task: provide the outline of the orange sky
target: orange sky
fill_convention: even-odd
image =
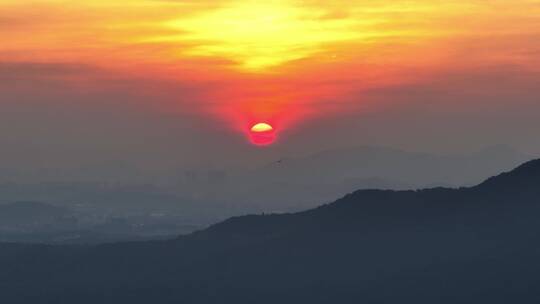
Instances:
[[[361,95],[366,90],[397,84],[422,82],[437,74],[459,69],[471,69],[510,65],[533,71],[540,70],[540,0],[474,0],[434,1],[430,0],[384,1],[380,0],[294,1],[253,1],[158,0],[90,1],[56,0],[0,0],[0,62],[5,63],[42,63],[83,65],[133,78],[137,77],[209,87],[196,103],[179,103],[177,107],[190,107],[184,110],[203,112],[216,119],[228,121],[231,127],[241,131],[260,121],[271,122],[278,131],[318,116],[363,109],[362,99],[351,99],[346,96]]]

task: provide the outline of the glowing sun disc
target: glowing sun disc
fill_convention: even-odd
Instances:
[[[274,130],[272,126],[266,123],[258,123],[251,127],[251,132],[259,133],[264,132],[270,132]]]
[[[266,123],[257,123],[251,127],[250,132],[250,139],[252,143],[258,146],[267,146],[272,144],[276,140],[276,136],[274,128],[270,124]]]

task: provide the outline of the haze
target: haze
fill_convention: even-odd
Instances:
[[[430,185],[469,185],[540,153],[540,43],[540,1],[421,1],[264,1],[173,1],[147,0],[105,1],[22,1],[0,0],[0,126],[2,181],[10,183],[83,182],[163,186],[181,197],[202,200],[204,205],[227,200],[228,206],[212,213],[212,218],[229,216],[238,212],[287,210],[320,204],[353,189],[369,187],[412,188]],[[250,128],[259,121],[273,125],[276,138],[271,145],[257,146],[250,142]],[[330,153],[324,164],[337,169],[325,180],[302,169],[315,158]],[[432,170],[436,161],[446,169],[457,165],[457,160],[488,159],[485,163],[469,166],[465,176],[461,170],[442,176]],[[381,163],[368,170],[365,166],[375,157],[404,164],[420,158],[416,168],[405,171]],[[17,195],[2,199],[63,200],[70,199],[37,191],[35,195]],[[227,181],[226,185],[208,187],[207,180]],[[361,156],[342,158],[346,151],[355,151]],[[323,188],[330,189],[324,195],[313,190]],[[270,173],[252,175],[265,167]],[[242,207],[231,207],[231,202],[242,203]],[[346,169],[352,165],[360,169],[353,172]],[[265,188],[267,196],[255,195]],[[389,158],[377,156],[389,152]]]

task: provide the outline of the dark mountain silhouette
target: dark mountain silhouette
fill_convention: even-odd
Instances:
[[[139,242],[91,246],[59,246],[4,244],[0,246],[0,302],[5,303],[433,303],[538,303],[540,299],[540,221],[540,159],[521,166],[513,171],[494,177],[475,187],[455,189],[439,188],[415,191],[393,191],[365,190],[352,193],[335,202],[315,209],[293,214],[245,216],[233,218],[204,230],[169,241]]]

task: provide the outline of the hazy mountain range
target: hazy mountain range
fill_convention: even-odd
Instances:
[[[5,226],[11,226],[28,227],[51,223],[57,218],[69,215],[69,211],[65,208],[37,202],[13,202],[15,203],[4,204],[0,204],[0,229]]]
[[[167,241],[138,242],[93,246],[59,246],[2,244],[0,250],[0,301],[7,303],[300,303],[536,303],[540,300],[540,284],[538,280],[540,247],[540,159],[527,163],[510,172],[493,177],[474,187],[454,189],[438,188],[414,191],[362,190],[349,194],[333,203],[299,213],[241,216],[233,218],[198,232]]]
[[[0,222],[0,241],[65,242],[99,242],[138,239],[152,237],[160,238],[182,233],[188,233],[232,216],[252,213],[289,212],[304,210],[336,199],[346,193],[360,189],[385,189],[400,190],[442,186],[450,187],[472,185],[498,172],[510,169],[532,157],[505,146],[496,146],[473,153],[458,155],[438,155],[426,153],[404,151],[390,148],[362,146],[324,151],[305,156],[272,159],[251,168],[208,168],[172,169],[158,178],[147,172],[137,170],[125,164],[115,166],[109,170],[101,170],[103,166],[70,172],[50,170],[44,177],[37,172],[32,178],[43,177],[44,182],[32,182],[23,175],[19,175],[19,182],[12,181],[0,183],[0,210],[4,207],[15,207],[14,202],[41,202],[42,205],[26,205],[16,217],[5,215],[6,219]],[[34,215],[44,204],[63,209],[64,215],[35,222]]]
[[[201,227],[188,224],[184,218],[175,215],[161,214],[151,214],[133,215],[127,214],[123,216],[105,215],[100,216],[91,212],[63,206],[58,206],[47,203],[22,201],[0,205],[0,242],[38,243],[59,244],[93,244],[122,241],[166,239],[176,235],[191,232]]]
[[[363,146],[324,151],[303,157],[282,159],[279,164],[272,164],[256,169],[252,173],[262,180],[268,180],[295,181],[299,183],[331,183],[342,182],[348,179],[366,179],[377,178],[391,180],[402,183],[411,187],[421,187],[431,183],[442,183],[459,185],[479,183],[480,181],[501,171],[500,167],[506,167],[510,168],[531,158],[531,156],[517,151],[507,146],[502,145],[489,147],[473,153],[458,155],[441,155],[418,152],[410,152],[392,148]]]
[[[410,152],[391,148],[358,146],[345,149],[328,150],[302,157],[285,157],[253,169],[232,174],[227,182],[222,188],[216,187],[220,197],[230,197],[247,205],[265,206],[272,211],[289,211],[314,207],[325,202],[335,200],[343,194],[359,189],[383,189],[400,190],[442,186],[454,187],[474,185],[499,172],[508,170],[532,158],[531,156],[517,151],[506,146],[493,146],[474,153],[459,155],[440,155],[417,152]]]

